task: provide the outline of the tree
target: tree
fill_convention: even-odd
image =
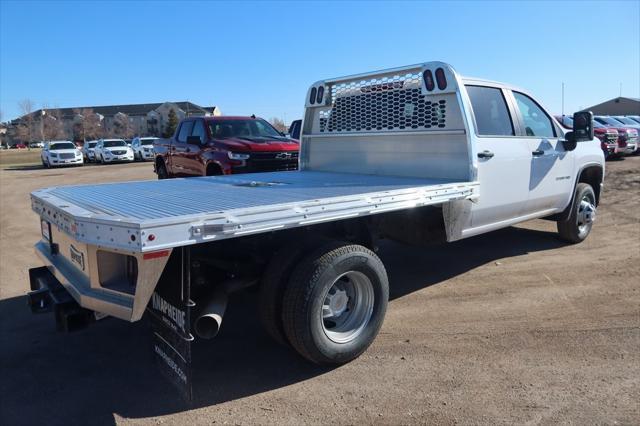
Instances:
[[[62,114],[59,109],[45,111],[47,112],[41,116],[42,134],[45,140],[54,140],[67,139],[67,135],[65,130],[64,125]]]
[[[20,142],[26,144],[30,143],[30,135],[31,133],[28,126],[26,124],[20,123],[15,128],[15,134],[14,138]]]
[[[113,116],[113,124],[110,133],[112,137],[122,138],[127,139],[132,137],[134,132],[133,127],[130,122],[127,114],[119,112]]]
[[[18,129],[19,139],[28,146],[28,143],[33,141],[34,131],[34,117],[32,113],[33,111],[34,103],[29,99],[24,99],[18,102],[18,106],[22,114],[20,118],[20,124],[21,128]]]
[[[287,133],[288,129],[283,120],[279,118],[274,117],[269,120],[273,127],[277,130],[283,133]]]
[[[174,110],[175,109],[170,109],[170,110],[168,114],[168,120],[165,129],[163,137],[168,138],[172,137],[176,130],[178,123],[178,118]]]
[[[104,133],[102,123],[102,117],[89,108],[74,110],[74,115],[73,136],[74,140],[93,140],[98,139],[104,136]]]

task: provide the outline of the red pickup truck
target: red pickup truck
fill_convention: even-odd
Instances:
[[[298,166],[299,143],[295,140],[285,137],[266,121],[255,117],[211,116],[213,117],[187,117],[180,122],[173,137],[168,139],[159,139],[154,144],[155,158],[154,169],[159,179],[178,177],[201,176],[257,172],[296,170]]]

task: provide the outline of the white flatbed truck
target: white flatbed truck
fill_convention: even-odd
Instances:
[[[34,312],[55,310],[58,327],[63,331],[86,326],[97,313],[137,322],[148,311],[156,337],[155,352],[168,377],[190,395],[190,341],[215,336],[221,325],[228,293],[250,286],[259,286],[261,316],[269,334],[316,364],[343,364],[360,355],[372,343],[382,324],[387,306],[389,282],[382,262],[375,254],[377,239],[388,238],[413,244],[458,240],[538,217],[557,221],[560,237],[574,244],[585,239],[592,228],[604,176],[604,159],[598,140],[594,138],[591,112],[576,113],[573,132],[565,133],[555,120],[527,92],[504,84],[460,77],[448,63],[427,63],[315,82],[307,92],[301,138],[300,171],[46,188],[32,192],[32,209],[40,216],[43,236],[34,249],[46,266],[30,270],[30,304]]]

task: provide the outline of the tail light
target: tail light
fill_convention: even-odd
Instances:
[[[437,68],[435,72],[435,74],[437,85],[439,90],[443,90],[447,88],[447,83],[444,71],[442,68]]]
[[[430,92],[434,90],[435,86],[433,75],[431,71],[432,70],[425,70],[423,74],[423,79],[425,83],[426,89]]]
[[[314,86],[311,90],[310,95],[309,102],[310,104],[314,104],[316,100],[316,96],[317,90]]]
[[[324,90],[324,86],[320,86],[317,90],[317,103],[320,104],[321,104],[323,100]]]

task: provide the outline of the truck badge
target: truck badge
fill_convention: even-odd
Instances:
[[[71,261],[79,265],[82,271],[86,270],[85,269],[85,266],[84,255],[81,251],[77,250],[73,245],[70,245],[70,257]]]

